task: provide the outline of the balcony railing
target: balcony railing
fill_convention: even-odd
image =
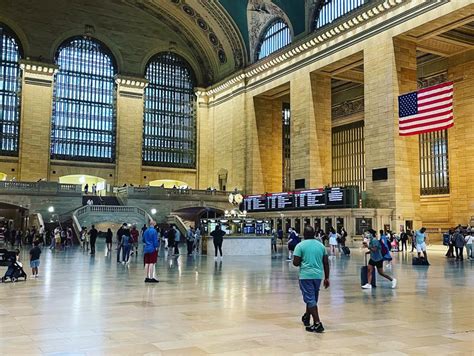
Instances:
[[[47,195],[57,195],[80,196],[82,193],[82,186],[78,184],[62,184],[55,182],[46,182],[42,181],[38,182],[31,182],[9,181],[0,181],[0,194],[4,194]]]

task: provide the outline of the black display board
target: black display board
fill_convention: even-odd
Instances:
[[[342,208],[353,208],[357,207],[358,201],[358,190],[354,187],[332,187],[332,188],[304,190],[292,192],[274,193],[262,195],[255,195],[245,196],[241,209],[248,212],[275,211],[290,210],[313,209]]]

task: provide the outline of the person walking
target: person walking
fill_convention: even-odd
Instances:
[[[136,227],[136,225],[133,225],[131,231],[130,229],[130,234],[132,242],[131,251],[131,255],[138,255],[138,246],[139,232]]]
[[[166,234],[167,235],[168,245],[168,256],[170,253],[173,257],[174,256],[175,242],[175,229],[171,225]]]
[[[195,231],[194,249],[198,254],[200,250],[200,248],[201,232],[199,226]]]
[[[338,239],[340,239],[340,235],[338,234],[337,233],[333,227],[330,228],[329,236],[330,254],[333,257],[337,256],[336,255],[336,250],[338,246]]]
[[[95,246],[98,234],[98,231],[96,230],[94,225],[92,225],[90,230],[89,233],[90,239],[91,255],[94,256],[95,254]]]
[[[383,259],[384,261],[388,261],[387,268],[391,268],[391,264],[392,258],[390,252],[390,246],[389,237],[386,235],[391,233],[389,232],[386,233],[382,230],[380,230],[380,240],[379,242],[385,246],[381,246],[382,250],[387,252],[383,255]]]
[[[108,254],[111,250],[112,246],[113,234],[111,229],[109,227],[106,234],[106,242],[107,252]]]
[[[383,259],[381,243],[376,237],[376,233],[373,229],[369,229],[368,232],[370,241],[368,246],[369,250],[365,253],[370,255],[370,259],[368,263],[367,273],[367,277],[368,283],[362,286],[363,289],[372,289],[372,274],[375,267],[379,273],[378,274],[392,282],[392,289],[395,289],[397,285],[397,279],[393,278],[390,276],[384,273],[383,266]]]
[[[194,246],[195,236],[193,227],[190,227],[187,232],[186,240],[187,244],[187,255],[190,256],[192,255]]]
[[[459,228],[457,229],[456,230],[454,236],[454,243],[456,255],[456,260],[464,261],[463,260],[463,250],[465,242],[464,236],[462,234]]]
[[[277,244],[278,234],[276,230],[274,229],[272,229],[271,236],[271,251],[275,253],[277,252]]]
[[[89,191],[89,186],[87,182],[84,187],[84,193],[87,195]]]
[[[39,246],[40,242],[39,240],[35,240],[34,242],[34,246],[30,251],[30,266],[32,270],[33,279],[34,278],[38,278],[38,269],[40,264],[40,260],[41,250]]]
[[[428,264],[428,261],[426,247],[426,236],[425,232],[427,228],[423,227],[421,229],[416,231],[414,235],[414,239],[415,241],[418,258],[421,258],[421,253],[423,253],[425,259]]]
[[[69,248],[73,246],[73,232],[71,227],[68,227],[66,233],[66,246]]]
[[[407,247],[408,236],[404,229],[402,227],[400,234],[401,247],[400,251],[403,252],[403,251],[407,252],[408,248]]]
[[[296,247],[300,242],[301,241],[298,235],[294,229],[290,227],[288,231],[289,231],[288,244],[288,257],[287,261],[292,261],[293,255],[293,253]]]
[[[88,251],[89,249],[89,238],[88,234],[87,229],[86,227],[83,227],[81,232],[81,236],[82,248],[84,251]]]
[[[179,255],[180,253],[179,249],[179,245],[181,241],[181,233],[177,227],[178,226],[174,225],[173,228],[175,231],[174,251],[174,255]]]
[[[465,238],[466,250],[468,260],[469,259],[474,259],[473,250],[474,233],[474,229],[471,229],[470,233],[469,231]]]
[[[127,229],[124,229],[122,233],[121,241],[120,246],[122,250],[122,264],[127,264],[129,263],[129,259],[132,242],[133,241],[131,237],[131,231]]]
[[[210,235],[213,237],[213,241],[215,253],[214,261],[215,260],[217,261],[218,250],[219,251],[221,260],[223,259],[222,246],[223,242],[223,238],[226,233],[222,230],[220,224],[216,225],[214,232],[213,230]]]
[[[144,245],[143,251],[144,253],[144,264],[146,275],[145,279],[145,283],[156,283],[160,282],[155,278],[155,265],[157,261],[159,244],[158,235],[155,228],[156,223],[152,219],[149,226],[145,231],[142,236],[142,241]]]
[[[117,263],[120,263],[121,261],[120,257],[121,255],[122,248],[121,247],[121,243],[122,237],[127,229],[127,223],[123,223],[121,227],[117,230],[116,236],[117,250]]]
[[[299,284],[303,299],[306,305],[306,310],[302,317],[302,321],[307,332],[321,333],[325,330],[319,316],[318,303],[321,281],[326,289],[330,286],[329,276],[330,272],[327,253],[325,246],[319,241],[315,239],[315,231],[313,227],[309,225],[304,228],[304,240],[296,246],[293,258],[293,265],[299,268]],[[313,320],[313,324],[311,326],[311,316]]]

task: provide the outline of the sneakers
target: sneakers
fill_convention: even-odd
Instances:
[[[310,327],[310,315],[305,313],[305,315],[304,313],[301,319],[304,325],[304,326],[309,327]]]
[[[392,283],[392,289],[395,289],[397,285],[397,279],[393,278]]]
[[[305,327],[306,331],[311,332],[318,333],[322,333],[324,332],[324,328],[321,322],[320,322],[311,326]]]
[[[149,278],[145,278],[144,282],[146,283],[150,283],[151,279]]]
[[[159,280],[158,280],[154,278],[152,278],[151,280],[150,278],[150,283],[159,283]]]
[[[363,284],[362,289],[372,289],[372,285],[368,283],[364,285]]]

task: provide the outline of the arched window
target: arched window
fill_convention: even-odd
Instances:
[[[20,56],[19,43],[11,32],[0,24],[0,155],[14,156],[18,155],[20,108],[20,81],[21,75],[19,65]]]
[[[317,29],[322,27],[331,23],[350,12],[356,9],[369,2],[369,0],[322,0],[318,9],[315,14],[314,24],[314,28]]]
[[[56,159],[104,162],[113,162],[115,158],[115,134],[116,130],[115,93],[115,80],[116,68],[111,55],[104,45],[94,39],[81,37],[66,41],[58,50],[56,60],[59,70],[56,75],[51,137],[51,158]]]
[[[281,19],[279,19],[271,23],[266,30],[263,35],[256,52],[256,60],[262,59],[291,43],[292,40],[290,30],[286,22]]]
[[[143,150],[142,154],[143,164],[148,165],[188,168],[194,168],[196,161],[196,120],[195,105],[196,99],[194,91],[195,81],[192,70],[187,62],[177,54],[167,52],[156,55],[149,62],[146,68],[145,78],[150,82],[145,91]]]

